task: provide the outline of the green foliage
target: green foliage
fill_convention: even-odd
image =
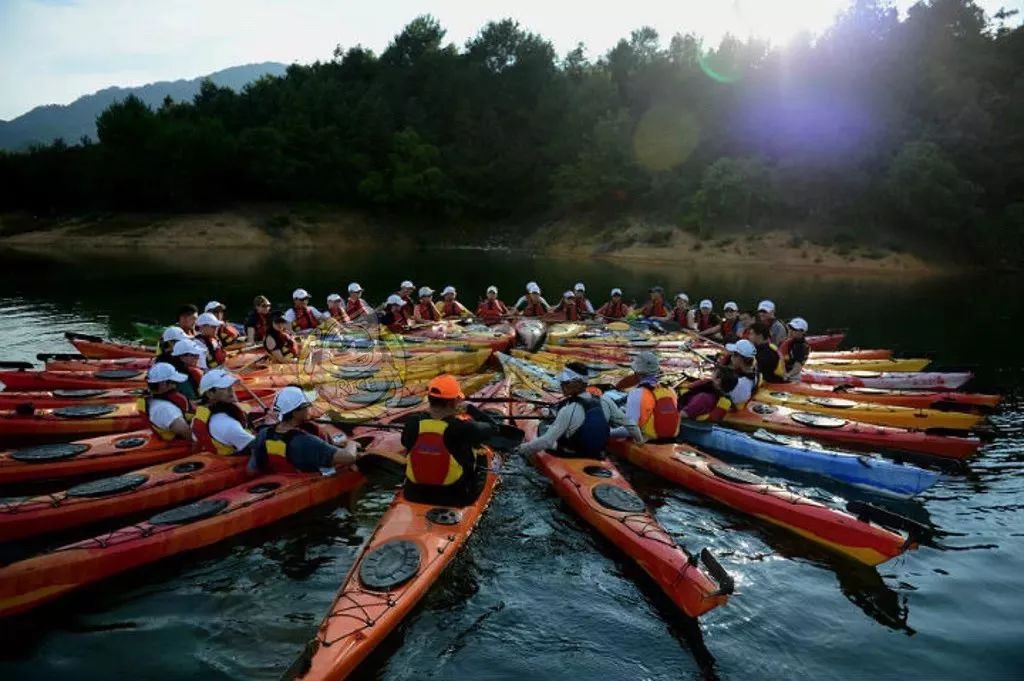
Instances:
[[[902,147],[890,166],[885,179],[886,190],[894,212],[912,229],[922,234],[943,238],[959,234],[975,217],[975,204],[981,189],[964,178],[953,163],[948,160],[937,145],[930,142],[910,142]]]

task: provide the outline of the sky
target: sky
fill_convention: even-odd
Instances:
[[[419,14],[433,14],[448,31],[447,39],[461,46],[488,21],[510,17],[552,41],[561,55],[583,41],[592,57],[602,54],[633,29],[650,24],[666,39],[675,33],[696,33],[714,44],[727,32],[742,38],[755,34],[780,45],[799,32],[821,33],[850,0],[632,0],[603,3],[575,0],[517,0],[513,3],[490,0],[384,0],[372,3],[361,0],[0,0],[0,119],[8,120],[40,104],[65,104],[110,85],[133,86],[157,81],[196,77],[234,65],[267,61],[307,63],[330,58],[334,47],[361,44],[380,52],[401,28]],[[1002,7],[1024,9],[1024,0],[978,0],[990,14]],[[895,0],[903,12],[914,0]]]

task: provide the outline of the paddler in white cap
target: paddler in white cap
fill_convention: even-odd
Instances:
[[[491,285],[486,288],[486,296],[479,304],[475,315],[478,317],[486,324],[492,325],[501,322],[502,318],[510,313],[506,304],[498,298],[498,287]]]
[[[551,311],[551,306],[542,296],[540,287],[536,282],[532,281],[527,283],[526,288],[526,294],[518,299],[514,306],[514,313],[526,317],[541,317],[547,314]]]
[[[624,302],[622,289],[617,287],[611,289],[610,296],[610,300],[600,307],[596,312],[597,316],[604,320],[618,321],[623,320],[628,316],[631,311],[631,307]]]

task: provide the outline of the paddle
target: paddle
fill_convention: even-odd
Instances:
[[[500,450],[511,450],[523,441],[525,433],[521,430],[510,425],[495,423],[491,416],[471,405],[467,405],[467,411],[477,420],[491,424],[497,428],[497,433],[483,442],[487,445]],[[345,419],[337,412],[332,410],[324,414],[330,424],[340,426],[358,426],[391,430],[404,430],[405,423],[382,423],[367,421],[358,421]]]
[[[472,398],[467,399],[468,402],[484,403],[521,403],[540,406],[552,406],[556,403],[546,401],[521,399],[512,396],[508,397],[494,397]]]
[[[0,368],[5,369],[28,370],[33,369],[34,365],[28,362],[22,361],[0,361]]]

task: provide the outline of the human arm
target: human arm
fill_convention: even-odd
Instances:
[[[528,455],[548,449],[554,449],[559,439],[568,433],[573,423],[573,416],[578,413],[577,425],[582,423],[584,417],[582,408],[575,404],[569,404],[560,409],[554,421],[542,435],[517,447],[516,452],[524,455]]]
[[[615,402],[606,396],[600,397],[611,428],[610,437],[630,437],[634,442],[641,443],[645,440],[644,436],[638,425],[640,397],[634,397],[635,394],[640,393],[642,389],[638,389],[630,392],[627,396],[627,408],[624,412]],[[634,410],[636,416],[630,416],[630,399],[634,399],[637,404]]]

